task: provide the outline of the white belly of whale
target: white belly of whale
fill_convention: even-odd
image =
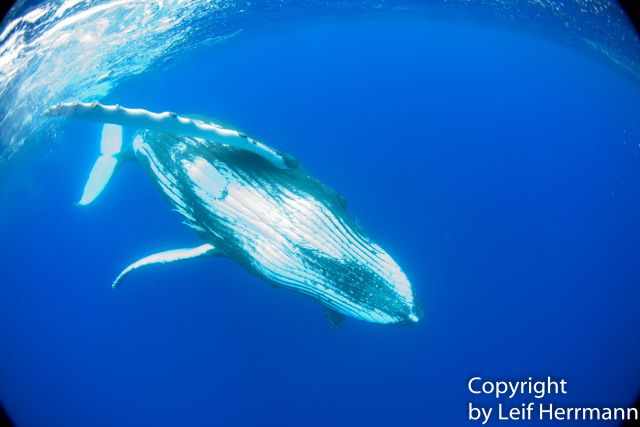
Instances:
[[[215,156],[202,156],[192,153],[187,143],[176,143],[169,149],[150,137],[148,142],[137,138],[134,149],[146,159],[160,186],[189,224],[211,237],[211,242],[218,248],[224,247],[225,241],[234,240],[233,253],[242,254],[243,261],[255,272],[273,282],[312,296],[337,311],[350,316],[378,323],[393,323],[417,320],[410,283],[396,262],[379,246],[357,232],[325,203],[311,194],[280,183],[277,179],[263,180],[261,176],[251,177],[234,165]],[[368,301],[379,300],[381,290],[393,307],[404,306],[402,314],[395,313]],[[161,159],[160,150],[170,150],[172,160]],[[199,207],[198,218],[208,215],[210,222],[195,218],[194,204]]]

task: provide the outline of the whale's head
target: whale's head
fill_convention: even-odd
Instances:
[[[259,236],[246,233],[244,226],[234,228],[234,234],[239,235],[240,259],[250,264],[252,269],[274,282],[310,295],[333,310],[348,316],[371,322],[384,324],[415,323],[419,321],[419,313],[410,281],[395,260],[378,244],[373,241],[347,214],[346,208],[335,195],[327,190],[308,192],[299,187],[293,192],[290,181],[283,180],[286,189],[273,198],[261,196],[255,191],[240,198],[253,201],[242,206],[255,206],[254,212],[262,230]],[[229,191],[239,195],[244,191],[231,185]]]
[[[362,237],[355,237],[355,232],[346,243],[351,247],[339,255],[324,253],[320,250],[300,250],[306,270],[306,276],[316,275],[310,282],[315,281],[317,287],[323,291],[316,297],[335,310],[353,317],[372,322],[388,324],[392,323],[405,324],[418,322],[420,314],[415,301],[412,287],[406,275],[388,253],[376,244],[366,240]]]
[[[249,270],[276,285],[292,289],[311,296],[332,310],[351,317],[377,323],[416,323],[419,319],[411,284],[402,269],[382,247],[373,241],[349,215],[343,198],[299,168],[283,170],[274,167],[255,154],[197,138],[185,138],[146,132],[137,138],[134,148],[137,155],[148,168],[187,224],[194,228],[221,253],[245,266]]]

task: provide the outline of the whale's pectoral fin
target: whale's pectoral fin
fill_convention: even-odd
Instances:
[[[169,263],[189,259],[195,258],[206,255],[214,254],[216,250],[214,246],[210,244],[204,244],[194,248],[188,248],[172,250],[157,253],[143,258],[133,263],[124,269],[117,277],[112,284],[114,288],[120,284],[126,275],[133,271],[146,266]]]
[[[77,204],[84,206],[91,204],[101,193],[107,185],[115,170],[118,163],[118,156],[122,149],[122,126],[110,124],[105,124],[102,129],[101,142],[101,154],[96,161],[91,171],[80,200]]]

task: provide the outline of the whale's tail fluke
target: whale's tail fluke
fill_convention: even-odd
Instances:
[[[81,206],[86,206],[92,203],[102,192],[110,180],[118,164],[118,156],[122,149],[122,126],[111,124],[105,124],[102,129],[101,142],[101,154],[96,161],[91,171],[80,200],[78,203]]]

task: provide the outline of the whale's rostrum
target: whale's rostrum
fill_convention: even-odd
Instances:
[[[190,249],[180,249],[153,254],[135,262],[123,270],[114,282],[114,286],[122,281],[126,275],[140,267],[214,254],[232,259],[251,272],[275,285],[292,289],[312,297],[330,309],[340,314],[375,323],[405,323],[418,321],[418,313],[411,284],[399,266],[384,249],[370,239],[351,218],[341,196],[312,177],[287,156],[236,131],[223,128],[216,124],[168,113],[153,113],[145,110],[103,105],[98,103],[69,103],[52,107],[49,111],[52,115],[76,117],[135,128],[136,132],[130,147],[138,161],[145,167],[187,225],[196,231],[205,243]],[[95,186],[103,188],[111,174],[104,181]]]

